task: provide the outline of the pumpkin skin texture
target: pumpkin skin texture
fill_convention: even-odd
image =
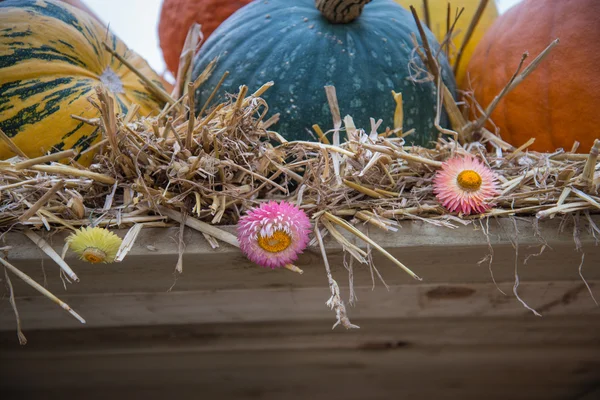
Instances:
[[[61,0],[64,2],[79,9],[84,11],[93,17],[97,20],[102,24],[104,25],[99,17],[84,3],[80,0]]]
[[[27,156],[36,157],[52,152],[75,148],[79,153],[102,138],[102,129],[70,118],[72,114],[86,118],[99,118],[99,112],[87,99],[96,99],[95,86],[102,85],[114,96],[116,112],[126,113],[130,104],[135,103],[140,106],[140,115],[148,115],[160,108],[160,102],[146,90],[139,78],[103,48],[102,42],[105,37],[114,49],[159,86],[159,78],[142,58],[130,50],[112,33],[106,34],[106,29],[96,20],[83,11],[59,1],[45,0],[8,0],[0,3],[0,127]],[[5,143],[0,142],[0,159],[14,157],[13,153]],[[94,156],[91,152],[76,158],[83,165],[89,164]]]
[[[481,106],[486,107],[508,82],[516,68],[523,52],[528,51],[531,61],[555,39],[559,38],[560,42],[533,72],[501,101],[491,116],[502,138],[515,146],[520,146],[532,137],[536,140],[529,149],[545,152],[554,152],[558,147],[570,151],[575,140],[580,142],[579,152],[588,152],[595,138],[600,138],[597,119],[600,108],[600,48],[596,40],[600,35],[600,2],[596,0],[548,0],[542,1],[526,0],[501,15],[477,47],[469,64],[468,71],[476,99]]]
[[[428,6],[430,18],[430,24],[429,28],[433,32],[440,43],[444,40],[447,32],[447,5],[451,4],[451,19],[450,23],[452,24],[456,11],[465,8],[456,24],[454,30],[456,33],[453,37],[453,41],[456,51],[451,51],[450,58],[451,65],[454,65],[456,55],[461,46],[472,19],[478,7],[480,0],[437,0],[428,2]],[[498,11],[494,1],[490,0],[487,4],[473,33],[468,43],[463,52],[459,66],[456,72],[456,78],[457,82],[462,82],[464,78],[468,63],[477,45],[498,16]],[[425,16],[423,0],[394,0],[409,10],[410,5],[414,6],[418,13],[420,18],[424,21]]]
[[[403,92],[404,130],[415,128],[417,132],[407,137],[407,142],[426,146],[438,136],[434,123],[436,104],[436,91],[433,82],[416,83],[409,80],[409,59],[413,46],[409,35],[417,30],[412,15],[391,0],[379,0],[365,5],[362,14],[350,23],[331,24],[317,9],[313,0],[270,0],[253,2],[236,12],[217,29],[195,57],[193,75],[194,80],[215,57],[221,56],[209,80],[200,87],[196,94],[197,109],[201,108],[225,71],[230,71],[211,106],[225,100],[224,93],[237,93],[240,85],[247,84],[250,94],[271,79],[276,84],[262,95],[269,105],[269,114],[280,113],[280,121],[273,127],[288,140],[312,140],[316,138],[307,132],[313,124],[319,124],[324,131],[333,127],[332,118],[324,89],[325,85],[335,85],[341,115],[352,115],[356,126],[369,130],[371,126],[369,118],[384,119],[380,131],[387,126],[393,128],[393,116],[396,104],[390,91]],[[443,56],[440,60],[446,85],[454,92],[455,82],[446,60]],[[430,43],[437,49],[436,41],[431,32],[427,31]],[[424,69],[423,63],[418,59],[418,65]]]
[[[99,16],[95,13],[81,0],[60,0],[83,11],[84,11],[93,17],[101,24],[104,26],[106,31],[106,25]],[[161,75],[159,79],[164,89],[169,93],[173,90],[173,85],[164,79],[165,78]]]
[[[206,40],[219,25],[237,10],[252,0],[163,0],[158,28],[160,45],[167,68],[176,76],[178,68],[180,55],[189,29],[194,22],[201,24],[201,30]]]

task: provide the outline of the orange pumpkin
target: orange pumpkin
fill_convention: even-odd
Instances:
[[[600,46],[597,40],[600,35],[600,0],[525,0],[499,17],[478,45],[470,61],[467,71],[476,99],[481,106],[486,107],[503,88],[514,72],[524,51],[528,51],[531,61],[555,39],[559,38],[560,42],[534,71],[501,101],[492,115],[493,122],[500,128],[499,133],[503,139],[517,147],[533,137],[537,140],[529,149],[540,151],[552,152],[558,148],[571,149],[575,140],[580,142],[579,152],[588,152],[595,138],[600,138],[598,119],[600,107]]]
[[[252,0],[164,0],[162,7],[158,28],[160,44],[167,67],[175,75],[177,73],[180,55],[189,29],[194,22],[198,23],[202,25],[201,30],[206,40],[215,29],[226,19],[237,10]]]

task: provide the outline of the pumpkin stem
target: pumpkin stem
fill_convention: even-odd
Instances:
[[[364,6],[372,0],[315,0],[316,7],[322,14],[326,18],[332,23],[337,24],[348,23],[358,18],[361,14]]]

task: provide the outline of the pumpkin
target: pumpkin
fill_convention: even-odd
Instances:
[[[596,0],[548,0],[542,1],[526,0],[501,15],[478,45],[469,64],[468,69],[476,100],[483,107],[487,107],[507,83],[518,66],[522,53],[528,50],[531,60],[547,47],[554,39],[559,38],[560,42],[528,77],[502,99],[491,117],[503,139],[516,146],[520,146],[532,137],[537,140],[529,149],[551,152],[561,147],[569,152],[575,140],[580,142],[579,151],[588,152],[595,138],[600,138],[598,126],[598,111],[600,107],[600,46],[596,40],[600,35],[600,2]]]
[[[113,95],[118,112],[126,113],[132,103],[138,104],[142,115],[150,114],[161,105],[145,88],[139,78],[107,51],[102,44],[105,37],[113,49],[160,86],[159,78],[142,58],[130,50],[117,38],[92,17],[83,11],[59,1],[47,0],[9,0],[0,2],[0,107],[0,127],[28,157],[36,157],[48,153],[73,148],[81,152],[100,139],[102,135],[102,129],[71,118],[71,114],[89,119],[99,117],[99,112],[87,99],[95,97],[95,86],[102,85]],[[0,142],[0,160],[15,156],[4,142]],[[94,154],[88,153],[77,159],[83,164],[89,163]]]
[[[458,51],[463,42],[466,33],[479,5],[480,0],[437,0],[428,2],[429,18],[429,27],[440,43],[445,39],[447,32],[447,5],[451,4],[451,14],[450,23],[453,23],[457,10],[464,9],[454,28],[455,33],[452,40],[456,51],[451,51],[450,58],[450,62],[454,65],[455,59]],[[499,15],[494,0],[489,0],[468,43],[463,52],[456,74],[457,82],[462,82],[465,74],[466,68],[476,46],[489,28]],[[408,9],[411,5],[415,7],[420,17],[424,20],[425,13],[423,0],[394,0]]]
[[[367,0],[318,0],[316,8],[314,0],[271,0],[252,2],[235,13],[218,28],[195,56],[192,77],[196,78],[215,57],[220,56],[211,78],[196,91],[197,110],[203,106],[225,71],[231,72],[218,90],[212,105],[225,99],[224,93],[237,93],[240,85],[247,84],[251,93],[267,82],[273,80],[275,85],[263,94],[271,114],[280,113],[280,119],[276,128],[287,140],[311,140],[314,136],[307,132],[315,123],[325,130],[332,127],[332,119],[324,89],[325,84],[335,86],[342,115],[352,115],[356,126],[370,130],[370,117],[383,119],[383,126],[393,128],[393,117],[396,104],[391,91],[401,92],[403,96],[404,130],[415,128],[416,133],[407,137],[408,142],[425,145],[439,136],[433,123],[436,112],[436,85],[431,81],[418,82],[410,79],[409,63],[412,59],[420,68],[426,69],[420,59],[411,55],[413,48],[410,35],[418,32],[412,14],[391,0],[379,0],[371,3]],[[443,79],[452,92],[455,88],[454,78],[445,57],[440,53]],[[435,52],[439,47],[432,33],[427,30],[427,37]]]
[[[159,39],[164,59],[168,69],[176,76],[177,73],[180,55],[183,47],[188,30],[194,22],[201,24],[201,30],[206,40],[218,26],[234,12],[244,5],[248,4],[251,0],[164,0],[162,5],[158,28]]]
[[[82,1],[80,0],[61,0],[64,2],[79,9],[84,11],[93,17],[101,23],[102,23],[101,19]]]

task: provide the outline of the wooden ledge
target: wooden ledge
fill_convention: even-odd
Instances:
[[[63,287],[56,265],[21,234],[5,234],[3,245],[11,245],[9,261],[41,283],[46,275],[47,287],[88,320],[85,326],[16,278],[12,279],[28,346],[20,347],[16,339],[14,315],[5,294],[0,306],[0,397],[13,398],[126,398],[197,398],[200,387],[202,395],[222,399],[335,399],[441,398],[452,399],[597,399],[600,314],[578,272],[582,254],[575,250],[572,221],[561,229],[559,219],[539,222],[539,232],[547,247],[541,255],[524,259],[539,252],[541,244],[530,219],[517,219],[519,257],[512,245],[515,229],[511,219],[490,220],[490,240],[493,250],[493,272],[499,287],[493,284],[487,262],[477,263],[489,253],[487,240],[478,224],[450,230],[418,222],[404,222],[398,233],[387,233],[371,228],[368,235],[425,279],[418,283],[385,258],[373,252],[376,266],[390,287],[388,292],[376,277],[374,290],[369,266],[354,264],[354,285],[359,302],[347,306],[348,316],[362,329],[349,331],[339,327],[331,331],[336,316],[325,304],[331,294],[319,251],[310,248],[299,260],[303,276],[284,270],[269,270],[250,264],[238,249],[224,244],[214,251],[200,233],[186,229],[183,274],[175,274],[179,229],[143,229],[135,246],[123,262],[106,265],[84,264],[69,254],[67,260],[82,281]],[[596,295],[600,299],[600,249],[587,231],[580,235],[585,257],[583,273]],[[327,237],[326,246],[334,277],[340,285],[343,301],[349,300],[348,273],[343,264],[343,251],[336,242]],[[540,319],[524,308],[513,294],[516,264],[521,282],[518,291],[523,300],[544,315]],[[61,251],[65,234],[51,238],[56,251]],[[365,249],[364,244],[344,233],[354,243]]]
[[[58,267],[22,234],[13,233],[5,234],[4,243],[13,247],[9,252],[10,261],[37,281],[43,283],[45,272],[48,289],[87,318],[89,326],[99,327],[133,325],[278,321],[303,319],[333,321],[333,314],[324,304],[330,295],[319,249],[309,248],[296,263],[305,271],[302,276],[286,270],[270,270],[253,265],[234,247],[223,244],[216,250],[211,248],[200,233],[186,228],[183,274],[174,273],[178,252],[178,228],[148,228],[142,230],[134,247],[123,262],[106,265],[90,265],[77,260],[69,252],[67,260],[81,279],[80,283],[67,284],[66,292],[58,275]],[[425,280],[417,282],[374,250],[375,265],[391,289],[387,292],[375,274],[375,291],[369,266],[354,263],[354,282],[359,300],[356,308],[348,308],[351,319],[372,318],[440,317],[529,315],[512,293],[515,276],[515,228],[511,219],[490,220],[490,241],[493,251],[492,272],[505,297],[493,284],[487,262],[479,263],[489,252],[488,242],[479,224],[450,229],[419,222],[403,222],[398,233],[387,233],[371,228],[368,233],[376,241]],[[517,219],[519,249],[517,266],[521,283],[520,293],[531,306],[553,314],[596,314],[597,309],[579,275],[581,253],[575,251],[572,223],[561,227],[558,219],[539,222],[539,236],[535,232],[532,219]],[[78,328],[78,322],[15,277],[13,282],[22,319],[29,329]],[[583,273],[593,289],[600,280],[600,269],[591,267],[600,264],[600,249],[587,231],[580,238],[585,254]],[[343,300],[348,300],[348,273],[343,265],[343,251],[333,239],[327,237],[326,246],[334,277],[342,288]],[[0,302],[0,330],[14,329],[14,317],[8,301]],[[56,234],[50,240],[60,254],[66,234]],[[349,234],[343,233],[354,243],[365,249],[364,243]],[[547,248],[538,256],[541,246],[540,236]],[[600,217],[594,216],[594,221],[600,225]],[[116,232],[123,237],[126,230]]]

